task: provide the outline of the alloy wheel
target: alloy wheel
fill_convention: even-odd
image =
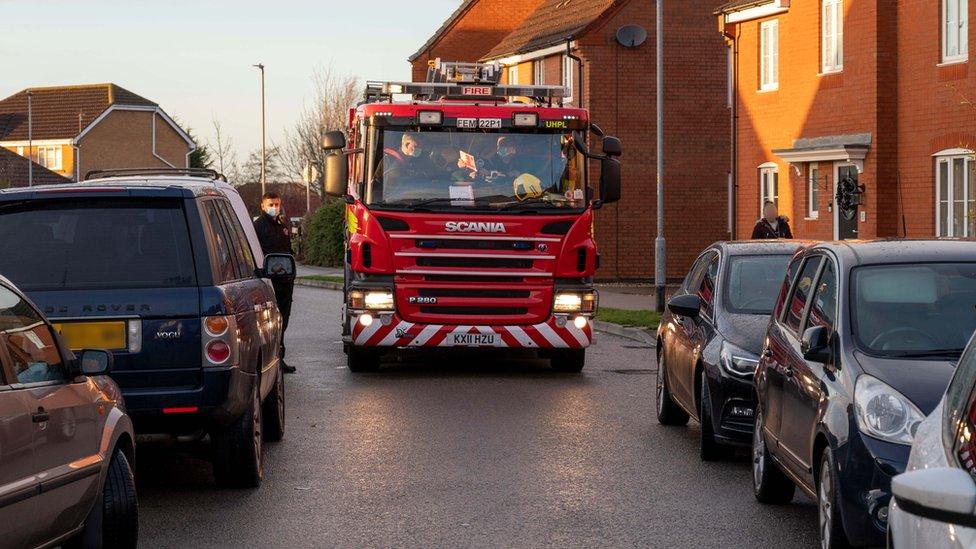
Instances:
[[[757,411],[757,417],[754,428],[752,453],[753,461],[752,467],[753,473],[754,486],[760,487],[766,464],[765,463],[766,458],[765,453],[765,444],[762,423],[762,416],[761,411]]]
[[[831,472],[828,467],[822,467],[820,478],[820,484],[818,493],[819,497],[818,505],[821,540],[821,547],[825,549],[831,547],[832,515],[832,481]]]
[[[260,390],[256,384],[253,390],[252,415],[253,437],[254,441],[253,445],[258,472],[258,477],[263,477],[263,441],[261,407]]]

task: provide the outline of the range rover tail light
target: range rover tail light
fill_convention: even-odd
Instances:
[[[237,364],[239,339],[235,316],[229,315],[225,316],[211,316],[202,318],[202,331],[201,335],[203,364],[210,367],[223,366],[232,366]]]

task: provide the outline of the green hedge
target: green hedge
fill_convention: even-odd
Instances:
[[[307,264],[325,267],[341,267],[343,263],[344,244],[345,238],[344,231],[345,201],[337,199],[327,201],[306,220],[307,226],[305,233],[304,260]]]

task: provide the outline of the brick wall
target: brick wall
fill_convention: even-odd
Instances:
[[[666,141],[664,173],[668,278],[682,278],[699,252],[713,242],[727,237],[727,184],[729,160],[729,115],[725,105],[726,52],[721,38],[716,32],[711,11],[722,2],[703,0],[666,3],[665,127]],[[656,123],[654,13],[644,2],[631,2],[580,40],[580,55],[585,61],[585,107],[589,109],[592,121],[624,142],[622,201],[605,207],[596,214],[596,234],[603,261],[598,277],[620,279],[649,279],[654,277],[654,244],[656,233]],[[625,24],[639,24],[649,31],[648,41],[636,48],[624,48],[615,41],[615,31]],[[591,181],[598,181],[598,171],[593,171]]]
[[[779,20],[779,59],[780,81],[778,92],[759,92],[759,19],[728,27],[738,38],[738,142],[737,235],[746,238],[759,215],[758,165],[772,161],[778,164],[780,177],[780,210],[793,218],[794,234],[800,238],[827,239],[834,238],[834,214],[829,210],[834,192],[834,162],[820,162],[819,219],[807,219],[809,165],[798,165],[799,173],[770,152],[774,149],[791,147],[794,139],[871,132],[873,139],[859,182],[866,186],[864,221],[859,223],[860,238],[906,235],[920,237],[935,235],[935,162],[931,155],[948,148],[976,148],[976,108],[964,103],[976,97],[976,75],[966,63],[941,67],[940,2],[932,0],[845,0],[843,73],[820,75],[820,2],[793,2],[789,12],[772,17]],[[970,14],[976,13],[976,1],[970,0]]]
[[[164,161],[153,155],[153,118],[156,117],[156,153],[177,167],[186,167],[188,146],[166,122],[152,112],[138,111],[114,111],[93,128],[80,142],[79,162],[81,178],[90,170],[108,169],[159,167],[168,167]]]
[[[412,73],[414,81],[424,81],[429,60],[440,58],[446,61],[478,61],[521,23],[541,4],[544,0],[478,0],[433,44],[412,62]]]

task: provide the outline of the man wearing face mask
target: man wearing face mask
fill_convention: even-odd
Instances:
[[[496,150],[495,154],[484,160],[483,165],[479,165],[479,170],[478,175],[487,178],[493,178],[501,176],[507,178],[514,178],[528,171],[518,159],[517,140],[511,136],[503,136],[498,138],[496,145]]]
[[[291,245],[290,229],[284,221],[281,197],[276,192],[267,192],[262,196],[261,207],[262,214],[254,220],[253,224],[264,253],[282,253],[294,255]],[[296,368],[285,363],[284,333],[288,326],[293,296],[294,280],[275,280],[272,281],[283,324],[282,329],[281,364],[285,373],[294,373]]]

